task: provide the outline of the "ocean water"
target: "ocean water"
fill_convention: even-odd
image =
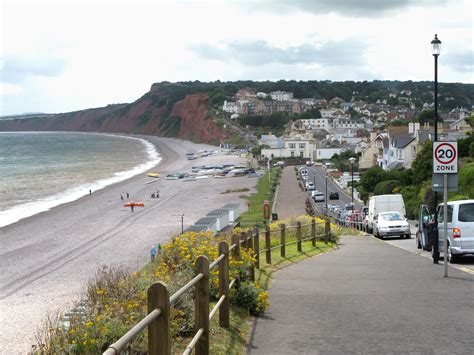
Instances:
[[[96,191],[108,185],[124,180],[141,173],[157,165],[161,159],[153,144],[145,140],[136,138],[103,134],[87,133],[39,132],[0,132],[0,227],[16,222],[21,219],[50,209],[61,204],[73,201],[85,195],[89,194],[89,190]]]

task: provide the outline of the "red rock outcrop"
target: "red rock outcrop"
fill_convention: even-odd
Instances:
[[[202,142],[210,142],[217,143],[228,136],[215,123],[213,119],[209,117],[206,102],[207,94],[198,94],[186,95],[183,99],[176,102],[168,114],[166,111],[170,101],[170,96],[160,94],[158,87],[153,86],[151,91],[132,104],[122,104],[67,113],[58,114],[47,117],[0,121],[0,131],[85,131],[140,134],[174,137]]]

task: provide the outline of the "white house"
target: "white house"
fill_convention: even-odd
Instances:
[[[315,142],[314,138],[310,135],[304,134],[290,134],[290,135],[282,137],[283,141],[283,147],[273,148],[266,148],[262,149],[261,154],[264,158],[271,159],[279,157],[297,157],[301,158],[314,159],[313,154],[315,146]]]
[[[323,129],[327,130],[332,128],[332,120],[328,118],[319,118],[315,119],[305,119],[301,120],[306,128],[315,129]]]
[[[223,111],[231,113],[238,113],[238,108],[235,102],[227,102],[225,99],[223,107]]]
[[[315,160],[326,159],[331,159],[334,154],[340,154],[344,151],[343,148],[317,148],[315,152]]]
[[[281,91],[273,91],[275,92],[270,92],[270,94],[269,94],[272,98],[272,100],[281,101],[287,101],[293,99],[293,93],[289,92]]]

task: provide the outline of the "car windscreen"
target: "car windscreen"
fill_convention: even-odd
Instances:
[[[466,203],[468,204],[463,204],[459,205],[459,211],[458,220],[461,222],[474,222],[474,203]]]
[[[385,214],[382,214],[380,215],[381,219],[385,220],[386,221],[396,221],[403,220],[403,217],[398,213],[389,213]]]

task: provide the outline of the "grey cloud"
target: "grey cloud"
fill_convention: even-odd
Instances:
[[[229,43],[223,47],[214,46],[207,44],[194,46],[190,49],[199,56],[205,59],[216,60],[224,62],[236,61],[245,65],[254,66],[272,63],[289,64],[317,64],[329,67],[335,66],[339,66],[347,64],[356,65],[363,63],[363,54],[366,46],[364,42],[352,40],[346,40],[338,42],[328,42],[320,45],[306,44],[284,48],[280,48],[269,45],[266,41],[238,41]]]
[[[55,58],[45,55],[46,56],[36,55],[38,56],[22,57],[5,57],[0,59],[1,64],[0,67],[0,78],[2,82],[19,83],[32,76],[40,76],[53,77],[59,75],[62,71],[65,65],[64,59]]]
[[[281,0],[279,1],[265,0],[255,2],[251,3],[254,7],[260,10],[267,10],[276,12],[287,11],[298,11],[309,12],[315,14],[320,14],[337,13],[346,16],[371,17],[375,17],[388,14],[404,8],[413,7],[425,7],[434,6],[445,3],[450,0]]]
[[[474,71],[474,51],[465,51],[467,52],[447,54],[443,59],[442,52],[439,60],[456,71],[463,73],[465,72],[471,75]]]

